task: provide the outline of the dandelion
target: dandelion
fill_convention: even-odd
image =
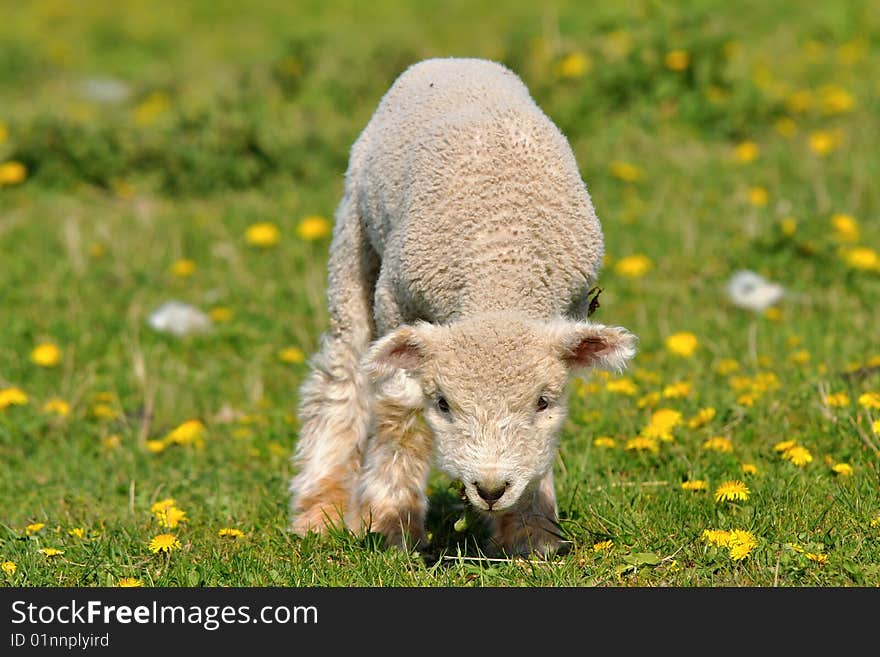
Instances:
[[[878,513],[875,517],[870,520],[870,527],[880,527],[880,513]]]
[[[843,250],[841,253],[842,260],[850,267],[862,271],[871,271],[880,272],[880,255],[874,250],[868,247],[855,247],[855,248]]]
[[[624,378],[608,381],[606,384],[605,389],[609,392],[631,396],[637,394],[638,389],[631,379]]]
[[[659,392],[654,391],[647,394],[642,397],[636,402],[637,408],[647,408],[655,406],[659,403],[661,397]]]
[[[834,231],[834,236],[838,241],[857,242],[860,236],[860,231],[858,223],[851,215],[845,214],[835,214],[831,216],[830,222]]]
[[[682,419],[681,413],[672,409],[662,408],[653,412],[647,426],[641,432],[642,437],[653,439],[658,439],[668,442],[673,440],[672,429],[681,423]]]
[[[277,356],[280,361],[292,364],[299,364],[305,362],[305,355],[302,350],[296,347],[287,347],[278,351]]]
[[[728,544],[730,537],[730,532],[726,530],[707,530],[702,531],[701,538],[706,542],[718,546],[724,547]]]
[[[810,362],[811,357],[810,354],[807,350],[799,350],[789,354],[788,359],[790,362],[801,365],[804,365]]]
[[[218,532],[218,536],[222,538],[229,538],[234,540],[245,536],[244,532],[238,529],[234,528],[221,528]]]
[[[774,124],[774,128],[778,134],[785,138],[790,139],[796,134],[798,129],[797,124],[794,120],[789,117],[780,117]]]
[[[637,182],[642,178],[643,174],[641,169],[635,165],[624,161],[612,161],[609,167],[610,172],[613,177],[626,182]]]
[[[699,491],[708,490],[708,481],[704,480],[693,480],[689,481],[681,482],[681,489],[686,490],[695,491]]]
[[[614,448],[616,445],[616,441],[612,438],[608,436],[599,436],[594,439],[593,444],[594,446],[602,448]]]
[[[613,547],[613,540],[606,540],[604,541],[596,542],[592,547],[593,551],[596,553],[608,550]]]
[[[774,444],[774,450],[782,453],[796,446],[797,444],[795,440],[787,440]]]
[[[167,434],[165,441],[169,443],[184,444],[197,443],[201,442],[206,431],[205,425],[199,419],[192,419],[183,423]]]
[[[133,111],[132,118],[136,124],[143,126],[152,124],[163,114],[170,108],[171,102],[167,94],[160,92],[153,92],[146,97]]]
[[[750,552],[757,546],[757,539],[749,532],[742,530],[731,530],[728,539],[728,544],[729,556],[736,561],[742,560],[748,557]]]
[[[860,406],[869,409],[880,409],[880,393],[876,392],[868,392],[861,394],[858,398],[858,402]]]
[[[276,224],[269,222],[259,222],[248,227],[245,233],[245,239],[248,244],[262,248],[267,248],[276,245],[280,239],[280,232]]]
[[[160,453],[166,449],[169,443],[163,439],[150,439],[145,441],[145,446],[147,450],[151,453],[156,454]]]
[[[590,59],[583,53],[575,51],[567,54],[558,62],[557,71],[559,77],[566,79],[575,79],[584,75],[589,69],[591,65]]]
[[[41,366],[49,368],[57,366],[61,360],[61,350],[55,343],[41,343],[34,348],[31,352],[30,357],[31,362]]]
[[[614,268],[615,273],[620,276],[630,278],[638,278],[643,276],[652,268],[653,264],[650,258],[642,254],[634,254],[620,259],[615,263]]]
[[[160,526],[168,528],[175,528],[182,522],[187,522],[186,512],[175,506],[170,506],[160,511],[154,512]]]
[[[45,403],[42,408],[43,412],[58,415],[64,417],[68,416],[71,410],[69,403],[64,400],[57,398],[52,398]]]
[[[690,55],[685,51],[681,49],[676,49],[666,53],[664,59],[664,63],[667,69],[672,71],[679,72],[686,70],[690,64]]]
[[[809,134],[808,139],[808,146],[811,151],[820,156],[826,156],[839,145],[840,139],[838,134],[828,131],[814,131]]]
[[[85,530],[80,527],[75,527],[68,530],[68,535],[72,537],[81,539],[85,537]]]
[[[21,389],[14,387],[10,387],[8,388],[0,389],[0,411],[10,406],[17,405],[23,405],[28,403],[28,396]]]
[[[102,439],[102,446],[106,449],[110,450],[117,449],[121,444],[121,440],[119,434],[113,434]]]
[[[797,114],[803,113],[809,110],[813,104],[813,95],[811,91],[806,89],[793,92],[786,100],[786,105],[790,112]]]
[[[854,471],[851,465],[846,463],[841,462],[833,465],[831,469],[836,474],[843,476],[849,476],[853,475]]]
[[[177,277],[182,278],[190,277],[195,273],[196,265],[194,261],[190,259],[181,259],[172,263],[169,270],[171,274]]]
[[[724,453],[731,453],[733,450],[733,445],[731,439],[721,436],[715,436],[705,441],[702,446],[706,450]]]
[[[30,524],[25,527],[26,534],[30,535],[36,533],[40,531],[45,527],[45,523],[39,522]]]
[[[327,237],[331,234],[331,224],[326,218],[315,215],[305,217],[301,220],[296,229],[297,235],[302,239],[308,241],[315,241],[323,239]]]
[[[706,407],[699,410],[695,415],[688,419],[687,424],[690,429],[698,429],[707,425],[716,415],[716,410],[712,407]]]
[[[827,115],[832,115],[846,113],[852,110],[855,105],[855,98],[846,90],[840,87],[830,85],[823,87],[820,91],[820,101],[821,111]]]
[[[165,533],[154,536],[150,541],[148,546],[150,551],[154,553],[164,552],[169,553],[173,550],[181,548],[181,544],[177,537],[173,534]]]
[[[698,341],[695,335],[689,332],[678,332],[667,337],[665,343],[667,349],[671,352],[679,356],[686,357],[692,356],[698,347]]]
[[[137,578],[131,577],[121,577],[117,582],[116,587],[143,587],[144,585],[143,581]]]
[[[753,141],[745,141],[738,144],[737,145],[734,150],[734,156],[737,162],[744,163],[748,163],[758,159],[760,152],[760,147]]]
[[[638,436],[628,440],[626,444],[625,449],[629,451],[648,451],[654,453],[659,452],[659,445],[656,439],[643,436]]]
[[[43,554],[47,557],[52,557],[64,554],[64,550],[53,548],[40,548],[38,551]]]
[[[747,201],[753,206],[758,207],[762,207],[767,205],[769,199],[769,195],[765,187],[758,186],[752,186],[747,191]]]
[[[848,394],[844,392],[830,393],[824,397],[824,403],[830,407],[845,407],[849,406],[851,402]]]
[[[150,512],[154,514],[158,514],[163,513],[172,507],[176,506],[176,500],[173,498],[167,498],[158,501],[152,504],[150,508]]]
[[[0,563],[0,569],[5,573],[10,576],[14,574],[17,570],[17,566],[14,561],[7,560]]]
[[[24,164],[16,161],[8,161],[0,164],[0,187],[16,185],[21,183],[27,178],[27,169]]]
[[[217,323],[224,323],[230,320],[233,316],[233,312],[231,309],[224,307],[216,307],[209,310],[208,314],[211,320]]]
[[[662,395],[665,398],[680,398],[689,396],[692,391],[692,384],[688,382],[678,382],[668,385],[663,388]]]
[[[782,458],[791,462],[798,467],[802,467],[813,461],[813,458],[808,449],[802,446],[796,445],[780,453]]]
[[[815,553],[805,552],[804,556],[811,561],[815,562],[821,565],[827,564],[828,559],[828,555],[823,553]]]
[[[739,370],[740,366],[737,360],[730,358],[723,358],[714,366],[715,372],[722,376],[725,376]]]
[[[737,480],[730,480],[720,484],[713,495],[716,502],[739,501],[745,501],[749,498],[750,491],[744,482]]]
[[[779,224],[780,230],[782,234],[788,237],[795,235],[797,228],[797,220],[793,217],[789,216],[782,219]]]

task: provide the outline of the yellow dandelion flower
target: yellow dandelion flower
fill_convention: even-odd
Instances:
[[[806,350],[799,350],[789,354],[788,359],[791,362],[802,365],[809,363],[811,357],[809,352]]]
[[[861,394],[858,398],[858,402],[860,406],[869,409],[880,409],[880,393],[876,392],[868,392]]]
[[[834,236],[838,241],[854,242],[858,241],[860,237],[860,228],[855,218],[847,214],[838,213],[833,215],[830,220],[834,232]]]
[[[730,557],[734,560],[737,561],[747,558],[752,550],[756,547],[758,543],[756,537],[749,532],[742,530],[731,530],[729,536],[727,545]]]
[[[747,201],[753,206],[758,207],[762,207],[766,206],[769,200],[769,194],[765,187],[758,186],[752,186],[747,191]]]
[[[751,493],[745,483],[739,480],[730,480],[722,483],[718,486],[714,494],[715,502],[738,501],[746,501]]]
[[[740,395],[736,398],[736,403],[742,406],[748,407],[752,407],[755,403],[756,399],[755,395],[748,393]]]
[[[844,392],[830,393],[824,397],[824,403],[830,407],[846,407],[850,405],[851,401],[849,395]]]
[[[782,311],[780,308],[773,306],[774,307],[769,307],[764,310],[763,314],[765,318],[771,321],[777,322],[781,321],[783,316]]]
[[[216,323],[224,323],[229,321],[233,316],[233,311],[226,307],[215,307],[210,309],[208,314],[212,321]]]
[[[613,546],[613,541],[609,540],[604,540],[606,541],[602,541],[594,543],[592,547],[593,551],[597,553],[611,549]]]
[[[158,118],[169,110],[171,105],[171,101],[168,95],[163,92],[153,92],[146,97],[133,111],[132,116],[133,121],[137,124],[143,126],[149,125],[155,122]]]
[[[608,392],[616,393],[631,396],[637,394],[638,388],[630,378],[621,378],[609,381],[606,383],[605,388]]]
[[[13,575],[17,570],[17,565],[12,560],[7,560],[0,563],[0,570],[1,570],[8,575]]]
[[[43,412],[58,415],[64,417],[68,416],[71,410],[69,403],[64,400],[57,398],[52,398],[45,403],[42,408]]]
[[[641,432],[641,437],[657,439],[668,442],[673,440],[672,429],[681,423],[682,419],[681,413],[672,409],[665,408],[661,408],[652,413],[649,423]]]
[[[848,91],[840,87],[829,85],[820,88],[820,103],[821,111],[827,115],[832,115],[846,113],[852,111],[856,104],[855,99]]]
[[[143,581],[137,578],[131,577],[121,577],[117,582],[116,587],[143,587],[144,585]]]
[[[797,123],[789,117],[780,117],[774,124],[774,128],[776,132],[785,138],[790,139],[796,135],[798,128]]]
[[[796,445],[780,453],[782,458],[791,462],[798,467],[802,467],[813,461],[813,458],[808,449],[800,445]]]
[[[22,183],[27,177],[27,169],[24,164],[17,161],[8,161],[0,164],[0,187],[16,185]]]
[[[744,474],[751,475],[755,475],[759,472],[757,466],[751,463],[742,463],[741,466],[741,470]]]
[[[872,424],[872,429],[875,434],[880,435],[880,419],[876,420],[874,420]]]
[[[846,249],[841,252],[841,256],[843,260],[849,267],[862,271],[871,271],[880,272],[880,255],[874,250],[868,247],[854,247],[856,248]]]
[[[121,440],[119,434],[113,434],[102,439],[102,446],[106,449],[115,449],[121,446]]]
[[[693,355],[698,346],[698,341],[695,335],[689,332],[679,332],[671,335],[666,338],[665,343],[667,349],[674,354],[684,357],[689,357]]]
[[[760,154],[760,148],[756,142],[752,141],[743,141],[736,145],[734,152],[734,157],[738,163],[748,163],[757,159]]]
[[[840,462],[842,463],[837,463],[832,466],[832,471],[841,476],[853,476],[854,471],[851,465],[846,463]]]
[[[17,405],[23,405],[28,403],[28,397],[26,393],[19,388],[15,387],[7,387],[9,388],[0,389],[0,411],[10,406]]]
[[[716,411],[714,407],[706,407],[701,409],[692,417],[687,422],[688,427],[692,429],[697,429],[705,426],[716,416]]]
[[[270,247],[276,245],[280,240],[280,231],[276,224],[269,222],[259,222],[248,227],[245,233],[245,239],[247,243],[253,246],[264,248]]]
[[[828,555],[823,553],[817,553],[805,552],[804,556],[811,561],[815,562],[821,565],[827,564],[828,559]]]
[[[608,436],[599,436],[594,439],[593,444],[594,446],[604,448],[614,448],[616,445],[616,441],[612,438]]]
[[[53,548],[42,548],[37,551],[43,554],[47,557],[52,557],[64,554],[64,550]]]
[[[91,415],[97,419],[114,419],[120,414],[112,407],[106,404],[95,404],[91,409]]]
[[[708,481],[704,480],[689,480],[681,483],[681,489],[685,490],[698,491],[708,490]]]
[[[182,522],[187,522],[186,512],[175,506],[171,506],[155,513],[158,522],[160,526],[168,528],[175,528]]]
[[[797,220],[793,217],[789,216],[784,218],[780,220],[779,224],[780,230],[785,236],[790,237],[794,235],[797,231]]]
[[[296,229],[297,235],[302,239],[308,241],[315,241],[323,239],[329,236],[332,230],[332,225],[326,218],[315,215],[305,217],[301,220]]]
[[[25,527],[26,534],[30,535],[38,532],[45,527],[45,523],[39,522],[30,524]]]
[[[661,398],[660,393],[655,391],[645,395],[638,400],[636,404],[638,408],[646,408],[656,406],[659,402]]]
[[[623,161],[612,161],[609,166],[610,174],[617,179],[627,182],[638,182],[643,176],[642,170],[637,166],[631,163]]]
[[[31,352],[30,357],[31,362],[41,366],[49,368],[57,366],[61,362],[62,353],[59,347],[53,343],[41,343],[34,348]]]
[[[730,532],[726,530],[711,530],[707,529],[702,532],[701,537],[703,541],[717,546],[724,547],[728,545],[730,538]]]
[[[287,347],[278,351],[277,356],[280,361],[292,364],[299,364],[305,362],[305,355],[303,351],[296,347]]]
[[[809,90],[806,89],[793,92],[786,100],[786,105],[789,111],[796,114],[800,114],[809,110],[813,104],[813,93]]]
[[[650,258],[643,254],[635,254],[619,259],[614,266],[614,272],[620,276],[630,278],[638,278],[643,276],[652,268],[653,264]]]
[[[880,527],[880,513],[878,513],[875,517],[871,519],[869,523],[871,527]]]
[[[690,57],[689,53],[681,49],[675,49],[666,53],[664,57],[664,64],[667,69],[677,72],[685,71],[690,65]]]
[[[808,139],[808,146],[811,151],[820,156],[825,156],[835,149],[839,145],[840,139],[838,134],[828,131],[814,131],[809,134]]]
[[[150,551],[154,553],[164,552],[169,553],[175,549],[179,549],[182,547],[180,541],[174,534],[166,533],[154,536],[150,541],[148,545]]]
[[[681,398],[689,396],[692,391],[692,384],[688,382],[678,382],[668,385],[663,388],[662,395],[665,398]]]
[[[85,530],[80,527],[75,527],[68,530],[68,535],[72,537],[81,539],[85,537]]]
[[[557,69],[557,73],[561,78],[568,79],[575,79],[583,76],[591,68],[591,61],[584,53],[575,51],[567,54],[558,62]]]
[[[228,538],[235,539],[242,538],[245,536],[244,532],[238,529],[234,528],[221,528],[218,532],[218,536]]]
[[[179,444],[189,444],[200,441],[204,436],[206,429],[205,425],[198,419],[192,419],[183,423],[168,433],[165,439],[167,442]]]
[[[176,500],[173,498],[167,498],[158,501],[152,504],[150,508],[150,512],[154,514],[158,514],[166,512],[169,509],[176,506]]]
[[[740,366],[737,360],[730,358],[721,358],[716,364],[714,368],[716,373],[722,376],[725,376],[739,370]]]
[[[659,452],[659,445],[656,439],[643,436],[638,436],[628,440],[626,444],[625,449],[629,451],[648,451],[654,453]]]
[[[733,445],[731,439],[721,436],[715,436],[705,441],[702,445],[703,449],[725,453],[731,453],[733,450]]]
[[[170,269],[169,268],[170,273],[177,277],[184,278],[192,276],[196,269],[196,265],[194,261],[190,259],[180,259],[171,264]]]
[[[151,439],[145,441],[145,446],[147,450],[151,453],[155,454],[160,453],[166,449],[169,444],[166,440],[162,439]]]
[[[796,446],[797,444],[795,440],[787,440],[776,443],[774,446],[774,450],[778,452],[784,452]]]

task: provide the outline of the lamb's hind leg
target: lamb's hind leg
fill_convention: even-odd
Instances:
[[[291,530],[301,535],[311,531],[321,532],[329,525],[339,525],[344,518],[359,468],[370,421],[370,399],[368,382],[360,367],[360,360],[372,337],[372,295],[378,268],[378,259],[368,243],[351,197],[345,196],[337,211],[333,239],[330,247],[328,292],[330,329],[323,337],[321,349],[311,360],[311,372],[301,386],[298,416],[301,426],[293,463],[298,472],[291,481]]]

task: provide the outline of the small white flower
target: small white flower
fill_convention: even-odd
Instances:
[[[781,285],[771,282],[754,272],[746,270],[742,270],[737,272],[732,276],[727,285],[727,292],[733,304],[739,307],[757,312],[761,312],[780,301],[784,295],[785,291]]]
[[[212,323],[210,317],[198,309],[192,306],[179,301],[168,301],[158,308],[149,316],[148,323],[154,330],[179,336],[208,330]]]

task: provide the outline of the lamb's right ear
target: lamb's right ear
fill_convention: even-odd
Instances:
[[[364,358],[363,362],[364,368],[369,375],[376,378],[391,374],[397,370],[418,371],[429,357],[431,340],[429,327],[424,325],[403,325],[373,343]]]

